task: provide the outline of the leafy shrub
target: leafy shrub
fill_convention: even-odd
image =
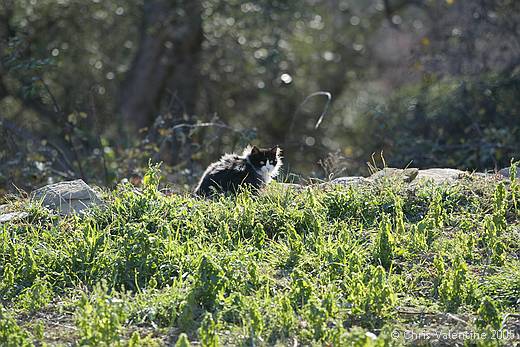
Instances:
[[[17,297],[16,306],[23,309],[33,312],[38,310],[44,307],[49,304],[52,298],[53,294],[52,289],[49,284],[45,279],[37,278],[34,282],[31,287],[25,288],[19,296]]]
[[[495,330],[500,330],[502,326],[502,318],[499,310],[496,304],[490,297],[486,296],[483,299],[477,312],[478,316],[476,323],[477,327],[481,328],[485,328],[489,326]]]
[[[200,327],[198,331],[200,340],[203,347],[219,347],[219,342],[216,325],[211,313],[206,313],[203,319]]]
[[[438,295],[441,302],[448,312],[456,312],[461,305],[467,303],[472,303],[475,297],[475,285],[468,271],[467,265],[458,255],[451,268],[447,269],[446,270],[442,258],[438,257],[435,260],[435,265],[437,272]]]
[[[31,338],[28,332],[21,328],[17,323],[9,314],[7,310],[0,304],[0,345],[7,347],[28,347],[33,345]]]
[[[392,225],[387,215],[385,215],[380,223],[378,231],[374,245],[374,257],[378,263],[382,266],[387,270],[389,270],[391,266],[394,255],[394,238],[392,234]]]
[[[175,347],[190,347],[191,345],[187,336],[185,333],[181,333],[179,336],[175,345]]]
[[[391,165],[403,167],[413,160],[413,165],[420,168],[433,167],[452,167],[484,170],[507,166],[513,157],[518,157],[520,145],[520,124],[518,120],[519,100],[517,96],[520,85],[520,74],[511,76],[495,75],[487,75],[474,79],[460,79],[448,78],[416,85],[400,91],[385,103],[369,105],[365,114],[356,124],[352,135],[353,147],[363,149],[358,157],[362,160],[368,158],[375,151],[383,150]],[[364,134],[371,134],[370,139]]]
[[[290,345],[296,340],[301,345],[400,345],[398,340],[391,341],[381,328],[398,320],[405,326],[417,324],[401,314],[401,308],[427,310],[433,314],[464,309],[464,313],[473,318],[482,315],[483,322],[494,322],[489,304],[478,312],[481,297],[489,296],[505,314],[517,310],[520,291],[516,216],[510,185],[488,180],[464,180],[449,186],[418,184],[412,189],[389,182],[368,187],[334,188],[329,190],[309,189],[312,193],[294,191],[273,182],[263,194],[255,196],[248,194],[208,201],[183,195],[162,196],[150,175],[145,192],[123,184],[106,198],[106,208],[85,216],[53,217],[34,211],[38,221],[33,225],[25,220],[4,223],[0,228],[0,289],[12,322],[20,321],[20,331],[25,331],[26,311],[67,313],[74,310],[77,329],[74,338],[84,345],[152,345],[165,339],[166,332],[186,333],[192,344],[207,344],[238,345]],[[508,248],[500,254],[502,261],[490,264],[492,244],[498,240]],[[48,324],[31,329],[38,340],[49,338]],[[157,341],[144,335],[142,329],[162,336]],[[70,331],[55,329],[64,337]],[[95,285],[106,278],[105,285]]]
[[[125,302],[117,296],[111,296],[107,294],[106,284],[102,284],[95,287],[94,291],[90,297],[84,294],[78,303],[76,314],[76,325],[79,331],[79,344],[91,346],[116,346],[121,345],[121,332],[122,326],[126,319]]]
[[[352,290],[349,296],[349,300],[353,303],[353,310],[355,313],[362,314],[373,315],[377,317],[383,317],[390,312],[391,308],[395,305],[397,298],[389,278],[385,270],[381,265],[376,267],[370,267],[370,271],[366,273],[365,278],[355,277],[351,286]]]

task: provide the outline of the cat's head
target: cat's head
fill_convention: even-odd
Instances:
[[[279,170],[282,165],[281,149],[277,146],[267,149],[259,148],[256,146],[249,146],[244,150],[244,154],[247,158],[249,163],[258,171],[270,176],[271,177],[275,177],[278,173]]]

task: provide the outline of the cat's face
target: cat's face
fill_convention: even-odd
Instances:
[[[272,148],[268,149],[261,149],[255,146],[253,146],[249,155],[249,161],[257,170],[262,172],[268,174],[272,173],[278,165],[280,160],[280,149],[276,146]]]

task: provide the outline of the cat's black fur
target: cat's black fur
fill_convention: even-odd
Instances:
[[[255,146],[252,147],[248,146],[244,151],[242,155],[232,154],[226,154],[218,161],[212,164],[206,169],[195,190],[195,194],[199,196],[211,196],[218,193],[236,193],[241,186],[247,186],[253,190],[256,191],[262,188],[274,177],[278,174],[278,171],[282,164],[281,157],[281,151],[277,146],[269,149],[261,149]]]

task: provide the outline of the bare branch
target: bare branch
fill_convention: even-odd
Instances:
[[[9,120],[4,117],[0,117],[0,127],[1,127],[9,131],[19,138],[26,140],[31,140],[35,142],[42,142],[43,138],[16,124]],[[74,167],[72,163],[65,153],[61,146],[57,145],[54,141],[45,139],[50,147],[57,151],[60,155],[62,159],[59,163],[62,168],[62,170],[74,173],[75,172]]]
[[[199,128],[214,127],[227,129],[232,131],[241,133],[242,131],[239,130],[228,125],[223,123],[207,122],[205,123],[200,123],[192,124],[184,123],[176,125],[170,129],[175,130],[183,128]]]

